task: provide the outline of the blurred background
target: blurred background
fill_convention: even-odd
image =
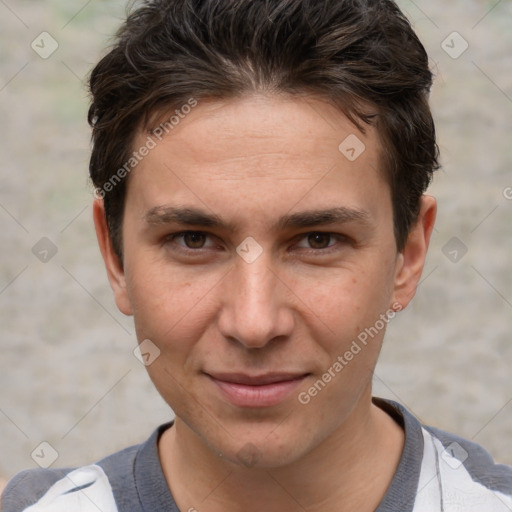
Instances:
[[[95,238],[91,215],[92,190],[88,182],[89,128],[86,122],[88,99],[84,83],[90,69],[102,55],[125,14],[124,0],[0,0],[0,243],[3,249],[0,253],[0,478],[9,478],[22,469],[51,463],[55,466],[84,465],[131,444],[144,441],[158,424],[168,421],[173,415],[154,389],[143,365],[133,356],[136,340],[131,318],[124,317],[115,306]],[[390,323],[374,380],[374,394],[391,398],[405,404],[423,423],[449,430],[485,446],[498,462],[512,464],[512,259],[512,1],[478,0],[400,0],[399,5],[406,12],[427,49],[436,78],[431,100],[444,164],[429,192],[438,198],[438,219],[421,285],[411,306]]]

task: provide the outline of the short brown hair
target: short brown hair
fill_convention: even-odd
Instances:
[[[435,129],[428,101],[432,80],[427,54],[408,21],[394,2],[387,0],[147,0],[132,12],[118,31],[114,47],[94,68],[90,77],[91,104],[88,117],[93,130],[93,148],[90,161],[90,176],[95,187],[103,192],[107,222],[115,251],[122,261],[122,243],[121,230],[128,179],[111,180],[132,156],[134,138],[140,129],[148,130],[155,117],[186,104],[192,100],[235,97],[250,91],[316,95],[334,103],[364,132],[364,124],[375,124],[383,149],[383,169],[391,189],[394,217],[394,230],[398,251],[404,247],[411,226],[417,218],[420,198],[429,185],[434,171],[439,168]]]

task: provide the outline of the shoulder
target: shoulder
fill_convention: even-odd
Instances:
[[[133,462],[139,445],[135,445],[108,456],[103,459],[96,464],[77,468],[39,469],[32,469],[23,471],[14,476],[8,483],[2,496],[1,503],[1,512],[20,512],[24,511],[31,512],[47,510],[46,505],[59,506],[82,511],[89,510],[84,501],[102,503],[102,512],[118,512],[116,505],[116,495],[122,495],[133,480]]]
[[[449,433],[437,428],[425,426],[425,430],[435,439],[439,442],[438,449],[444,462],[450,467],[455,466],[460,468],[461,464],[472,478],[472,479],[491,489],[508,493],[512,495],[512,466],[496,463],[493,458],[487,450],[479,444],[456,435]]]
[[[32,469],[23,471],[15,475],[7,484],[1,497],[2,512],[15,512],[24,510],[27,507],[35,503],[49,488],[66,475],[71,469],[61,468],[63,469]]]
[[[387,494],[378,510],[382,512],[394,512],[398,510],[410,512],[512,512],[512,466],[496,463],[486,449],[474,442],[434,427],[422,425],[418,419],[402,405],[389,399],[374,398],[374,403],[390,414],[405,429],[405,443],[400,463]]]
[[[439,494],[439,500],[445,504],[445,510],[463,510],[468,512],[473,511],[492,510],[496,512],[512,510],[512,466],[505,465],[496,463],[491,455],[481,446],[474,442],[433,427],[423,426],[424,450],[420,480],[419,496],[422,492],[427,495]]]

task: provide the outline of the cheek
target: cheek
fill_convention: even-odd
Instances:
[[[184,351],[199,335],[207,316],[206,311],[210,300],[209,293],[215,285],[216,280],[207,278],[199,279],[177,269],[140,258],[127,265],[126,273],[127,277],[127,290],[132,308],[138,340],[142,340],[147,338],[155,342],[161,350],[170,351],[177,353]]]
[[[371,271],[372,266],[368,261],[360,265],[342,269],[336,268],[320,273],[315,276],[303,276],[296,278],[291,287],[296,295],[305,306],[304,311],[308,311],[313,323],[330,334],[335,335],[337,340],[355,337],[361,330],[375,322],[379,315],[387,310],[392,291],[392,276],[384,275],[379,265],[374,265],[375,271]],[[327,338],[332,339],[332,335]]]
[[[191,283],[189,278],[182,273],[154,265],[147,266],[139,264],[136,272],[131,272],[127,280],[130,298],[133,308],[135,330],[139,341],[148,339],[159,348],[159,356],[146,369],[157,390],[176,412],[186,413],[182,410],[186,406],[189,397],[188,390],[193,388],[193,378],[195,374],[193,366],[196,356],[195,348],[209,320],[206,310],[208,306],[208,281],[197,279]]]

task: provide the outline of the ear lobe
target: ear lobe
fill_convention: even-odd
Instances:
[[[428,248],[436,217],[437,207],[435,198],[427,195],[423,195],[420,201],[420,211],[416,222],[410,231],[405,247],[399,255],[397,262],[397,268],[395,277],[394,296],[394,303],[399,303],[404,310],[414,296],[423,270]]]
[[[132,315],[132,311],[126,287],[125,275],[123,266],[113,248],[112,242],[105,217],[104,203],[102,199],[96,198],[93,204],[93,216],[96,234],[99,246],[105,265],[109,281],[114,294],[117,307],[124,315]]]

